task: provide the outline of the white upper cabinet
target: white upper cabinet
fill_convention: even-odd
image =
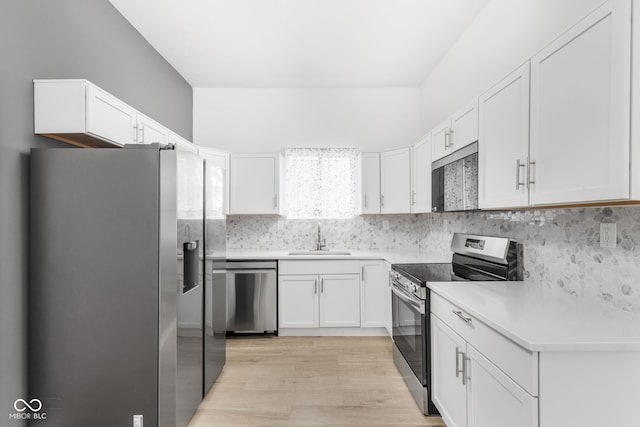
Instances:
[[[166,144],[169,140],[169,130],[157,122],[142,113],[137,113],[136,135],[135,142],[139,144],[150,144],[155,143]]]
[[[259,153],[257,154],[231,154],[230,159],[230,214],[279,214],[281,206],[280,199],[280,153]]]
[[[432,139],[432,161],[435,161],[464,147],[478,140],[478,100],[474,99],[458,111],[453,115],[442,122],[431,131]]]
[[[221,171],[223,184],[222,185],[222,205],[220,211],[221,214],[225,215],[229,213],[229,163],[230,154],[225,151],[216,150],[211,148],[198,146],[198,153],[200,157],[204,158],[207,164],[211,164],[216,168]]]
[[[609,0],[533,57],[531,61],[531,129],[530,152],[530,204],[535,205],[590,202],[629,198],[630,150],[630,122],[631,1],[627,0]]]
[[[86,86],[86,132],[100,138],[115,142],[120,145],[135,143],[136,139],[136,128],[137,114],[136,110],[99,88],[87,82]],[[46,93],[52,89],[60,85],[54,84],[39,88]],[[61,96],[56,100],[62,102],[65,97]],[[75,132],[81,132],[81,126]],[[47,132],[38,132],[36,129],[36,133],[49,133]],[[52,127],[56,127],[54,123],[51,123]],[[64,111],[57,112],[64,114]],[[81,120],[77,123],[81,125]],[[65,82],[60,84],[64,86]]]
[[[381,169],[381,213],[385,214],[390,213],[411,213],[411,148],[407,147],[381,153],[380,157]]]
[[[135,143],[135,134],[137,115],[137,111],[120,100],[87,81],[80,79],[63,80],[34,80],[34,132],[65,142],[82,147],[112,147]]]
[[[411,185],[412,189],[411,210],[412,213],[418,213],[431,212],[431,179],[432,175],[431,164],[431,134],[427,134],[418,142],[412,148],[412,181]]]
[[[118,147],[128,144],[168,143],[170,130],[85,79],[61,79],[59,80],[34,80],[34,132],[65,142],[82,147]]]
[[[438,125],[432,129],[431,133],[432,139],[432,161],[435,161],[445,156],[450,153],[448,148],[449,134],[451,126],[451,119],[449,118],[443,122]]]
[[[359,175],[360,183],[359,189],[360,193],[358,202],[359,206],[359,212],[363,214],[380,214],[380,153],[361,153],[358,158]]]
[[[480,125],[479,136],[480,143],[479,154],[479,207],[483,209],[528,206],[527,162],[529,147],[529,62],[527,62],[482,95],[479,100],[479,121]]]
[[[478,101],[477,98],[470,102],[454,114],[451,119],[452,125],[449,137],[449,151],[452,152],[464,147],[478,140]]]

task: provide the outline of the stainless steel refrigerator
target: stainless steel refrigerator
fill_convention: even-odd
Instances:
[[[29,396],[41,400],[47,426],[186,426],[201,400],[205,389],[205,360],[212,362],[211,347],[205,345],[205,317],[217,318],[204,310],[223,305],[214,298],[224,298],[224,285],[218,291],[213,276],[205,271],[205,259],[224,258],[224,247],[215,249],[211,219],[205,216],[205,197],[218,186],[208,182],[204,162],[191,146],[165,147],[154,144],[115,149],[33,149],[31,155],[30,267],[29,312]],[[212,335],[226,327],[212,323]],[[225,352],[218,349],[216,355],[219,359]],[[225,342],[216,338],[218,347]]]

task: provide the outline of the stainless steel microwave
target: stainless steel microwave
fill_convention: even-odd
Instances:
[[[432,212],[440,212],[478,210],[478,141],[471,144],[432,163]]]

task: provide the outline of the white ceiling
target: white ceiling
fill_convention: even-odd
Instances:
[[[418,87],[489,0],[109,0],[120,12],[193,87]]]

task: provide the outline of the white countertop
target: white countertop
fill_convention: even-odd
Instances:
[[[530,351],[640,351],[640,317],[587,298],[572,296],[562,291],[545,288],[542,284],[525,282],[435,282],[428,285],[432,291],[440,295],[468,313]]]
[[[227,251],[227,260],[365,260],[370,259],[385,260],[392,264],[402,263],[451,262],[451,254],[447,257],[436,259],[429,257],[424,253],[419,251],[366,251],[350,250],[346,249],[352,254],[348,255],[289,255],[289,251],[279,251],[257,250],[245,251]]]

